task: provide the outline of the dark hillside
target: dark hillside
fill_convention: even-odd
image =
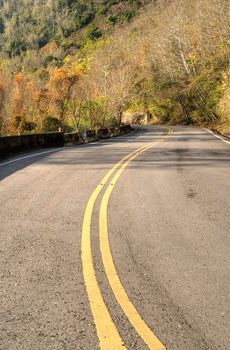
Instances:
[[[135,15],[138,9],[149,1],[129,0],[124,1],[116,0],[111,0],[107,1],[101,0],[97,1],[93,0],[88,1],[80,0],[5,0],[1,0],[0,5],[1,12],[0,17],[0,37],[1,51],[10,57],[20,55],[29,49],[36,49],[44,47],[48,43],[55,40],[59,46],[65,49],[72,46],[77,47],[81,45],[81,36],[75,35],[81,29],[91,25],[88,35],[94,38],[97,38],[114,26],[131,20]],[[100,26],[92,25],[95,21]]]

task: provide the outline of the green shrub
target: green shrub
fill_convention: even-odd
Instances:
[[[47,117],[44,122],[43,127],[45,132],[53,132],[58,131],[58,129],[60,126],[60,120],[58,118],[52,117]]]

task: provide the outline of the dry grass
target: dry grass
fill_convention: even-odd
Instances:
[[[221,116],[221,120],[215,125],[213,125],[212,129],[226,136],[230,137],[230,87],[226,87],[225,93],[220,101],[219,106],[219,112]]]

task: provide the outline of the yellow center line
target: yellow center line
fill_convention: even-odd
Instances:
[[[119,161],[104,177],[91,196],[89,200],[86,208],[83,222],[82,233],[81,252],[82,250],[82,264],[84,280],[89,301],[100,343],[100,350],[124,350],[126,348],[112,319],[103,299],[103,297],[98,284],[94,267],[93,262],[91,243],[91,224],[93,211],[95,203],[100,193],[114,172],[128,160],[137,156],[146,149],[160,142],[168,137],[171,133],[171,129],[168,135],[164,139],[147,144],[132,152]]]
[[[133,155],[127,160],[123,164],[111,181],[104,195],[101,203],[100,212],[100,246],[102,257],[103,262],[106,274],[109,282],[117,301],[120,305],[128,319],[135,329],[136,331],[151,350],[165,350],[166,348],[154,334],[142,318],[129,298],[121,282],[116,270],[113,259],[112,255],[109,241],[108,228],[108,221],[107,217],[108,207],[109,200],[115,185],[124,171],[133,160],[140,154],[144,152],[148,149],[155,146],[160,143],[165,141],[166,137],[153,145],[149,145],[144,149],[137,153]],[[167,138],[171,136],[173,132],[171,129]]]

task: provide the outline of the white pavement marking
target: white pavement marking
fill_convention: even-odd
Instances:
[[[228,144],[230,144],[230,141],[228,141],[224,139],[210,130],[205,128],[203,129],[205,130],[212,134],[219,139]]]
[[[0,163],[0,167],[8,164],[16,162],[22,160],[34,157],[45,154],[50,153],[57,151],[63,150],[65,149],[63,146],[62,148],[58,148],[47,151],[42,152],[26,156],[18,158],[8,161],[4,162],[5,163]]]

